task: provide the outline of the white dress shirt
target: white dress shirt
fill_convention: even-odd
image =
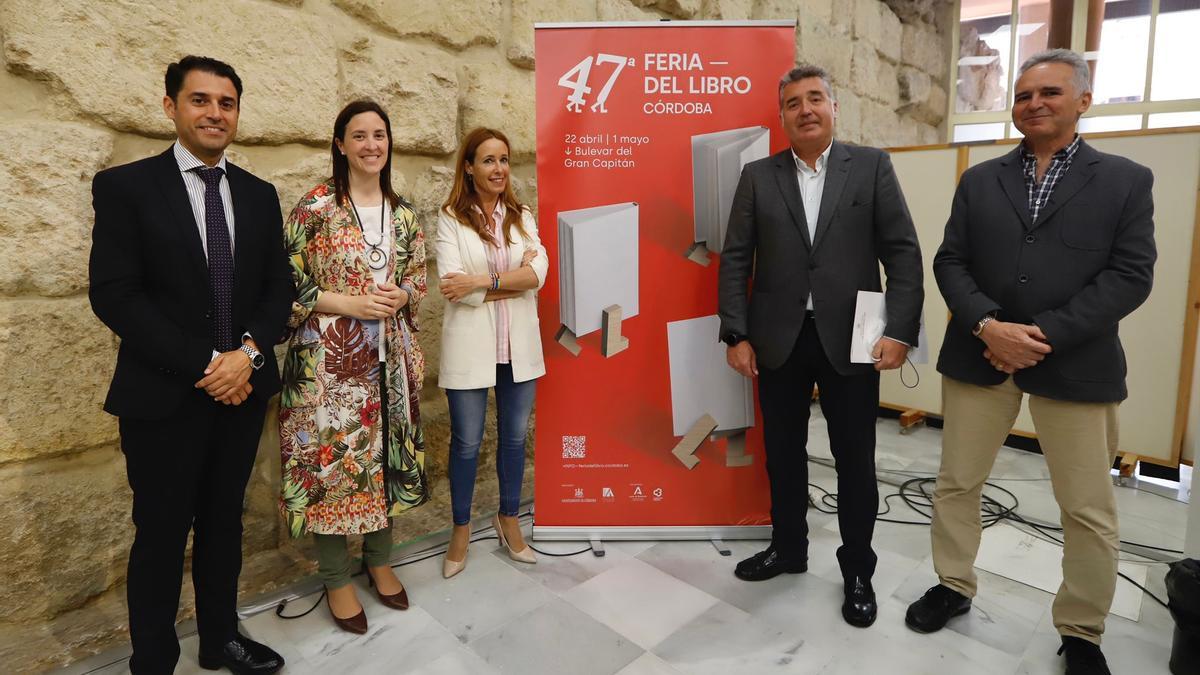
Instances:
[[[208,166],[192,154],[177,141],[173,147],[174,155],[182,175],[200,237],[204,254],[207,260],[207,238],[205,208],[205,199],[206,185],[194,169]],[[219,186],[219,190],[223,204],[228,229],[232,256],[235,243],[234,215],[227,171],[226,159],[223,154],[216,166],[222,169],[223,173]]]
[[[831,142],[818,157],[814,169],[798,157],[793,148],[792,153],[796,165],[797,179],[803,205],[810,242],[814,242],[816,225],[820,211],[821,201],[827,173],[826,168],[832,144]],[[806,309],[812,311],[814,307],[811,292],[806,302]]]

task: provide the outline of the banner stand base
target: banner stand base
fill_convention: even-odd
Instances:
[[[711,542],[720,555],[728,557],[732,555],[731,550],[726,545],[722,539],[714,537]]]
[[[741,526],[627,526],[615,527],[593,526],[538,526],[535,521],[532,531],[532,538],[534,542],[557,541],[575,541],[588,542],[594,555],[598,557],[605,556],[603,541],[710,541],[722,556],[730,556],[731,552],[723,540],[771,540],[771,525]]]

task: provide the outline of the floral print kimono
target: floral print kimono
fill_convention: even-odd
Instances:
[[[424,378],[424,359],[416,338],[416,308],[427,291],[424,240],[413,210],[405,203],[393,211],[394,242],[387,276],[409,293],[409,303],[396,315],[385,320],[388,442],[384,449],[380,389],[379,322],[314,311],[319,292],[331,291],[348,295],[365,295],[375,283],[366,258],[368,249],[353,210],[337,203],[331,179],[307,193],[288,217],[284,237],[298,294],[288,324],[293,332],[284,362],[279,421],[282,468],[281,509],[291,535],[296,538],[308,532],[323,534],[360,534],[386,529],[389,517],[427,501],[423,438],[417,401]]]

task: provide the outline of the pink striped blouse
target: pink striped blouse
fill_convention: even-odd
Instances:
[[[485,246],[490,273],[501,274],[510,270],[506,234],[503,230],[506,208],[502,200],[498,200],[489,222],[489,230],[496,244]],[[496,325],[496,364],[506,364],[510,362],[510,341],[509,336],[511,324],[510,310],[507,299],[494,300]]]

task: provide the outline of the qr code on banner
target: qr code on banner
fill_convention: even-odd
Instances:
[[[584,459],[586,455],[586,436],[563,436],[562,449],[562,459]]]

